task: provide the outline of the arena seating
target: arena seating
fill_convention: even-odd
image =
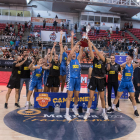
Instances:
[[[133,28],[135,29],[129,29],[129,31],[133,34],[139,39],[140,39],[140,29],[139,29]]]

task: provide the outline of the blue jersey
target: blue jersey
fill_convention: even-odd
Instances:
[[[76,53],[76,60],[79,55],[79,53]]]
[[[32,78],[30,79],[35,80],[42,80],[43,74],[42,67],[41,67],[37,69],[35,69],[32,73]],[[36,64],[35,66],[37,66]]]
[[[68,73],[69,76],[67,77],[72,78],[80,78],[81,70],[80,64],[78,60],[79,59],[73,59],[75,60],[72,59],[69,64],[68,66],[69,70],[69,75]]]
[[[66,66],[66,64],[68,56],[66,52],[63,52],[62,59],[61,66]]]
[[[130,68],[126,63],[126,66],[123,70],[122,81],[124,82],[128,82],[132,80],[133,72],[133,65],[131,64]]]

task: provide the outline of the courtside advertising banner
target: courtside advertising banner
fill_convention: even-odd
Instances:
[[[41,41],[49,41],[56,42],[60,42],[60,32],[52,31],[41,31]],[[63,31],[62,40],[65,35],[66,38],[66,33],[64,32]]]
[[[58,104],[60,105],[60,108],[66,108],[67,93],[53,93],[39,92],[35,92],[34,101],[34,108],[49,108],[47,107],[51,106],[55,107],[57,103]],[[78,103],[78,107],[80,107],[87,108],[89,96],[89,94],[85,93],[81,93],[79,94]],[[93,100],[91,108],[94,109],[96,108],[97,102],[97,94],[95,94]],[[71,102],[70,108],[73,108],[74,101],[74,97],[73,95]]]

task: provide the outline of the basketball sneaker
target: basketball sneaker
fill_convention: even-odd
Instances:
[[[102,115],[104,119],[104,120],[108,120],[108,117],[106,113],[102,113]]]
[[[111,109],[111,106],[110,106],[106,109],[109,110]]]
[[[118,107],[116,108],[118,112],[119,112],[123,111]]]
[[[107,113],[114,113],[114,109],[111,108],[110,110],[107,110]]]
[[[7,109],[8,107],[8,103],[5,103],[4,108]]]
[[[15,103],[15,106],[19,108],[20,108],[19,104],[17,103]]]
[[[72,120],[70,115],[65,115],[65,117],[67,121],[71,121]]]
[[[29,105],[26,105],[25,110],[29,110]]]
[[[136,111],[135,109],[134,114],[137,118],[138,116],[139,118],[139,114],[137,110]]]
[[[90,115],[90,113],[86,113],[83,118],[84,120],[88,120],[87,119]]]
[[[79,116],[78,110],[73,108],[72,110],[76,116]]]

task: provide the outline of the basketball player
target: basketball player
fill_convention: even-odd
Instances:
[[[75,35],[73,31],[71,33],[71,51],[73,48],[74,42],[73,41],[74,35]],[[75,51],[76,55],[76,59],[79,55],[79,46],[77,44]]]
[[[117,96],[118,84],[118,73],[121,72],[121,68],[119,64],[115,63],[115,55],[111,55],[110,57],[111,59],[111,63],[109,63],[107,64],[108,78],[108,106],[107,113],[111,108],[111,97],[112,87],[114,88],[115,96],[115,97]],[[121,111],[121,109],[119,107],[119,99],[118,102],[116,105],[116,107],[117,111]]]
[[[104,81],[105,83],[104,77],[105,71],[105,67],[107,60],[103,55],[103,54],[98,51],[98,50],[89,39],[88,42],[88,43],[90,55],[93,61],[93,67],[92,76],[88,87],[90,91],[90,96],[89,98],[87,111],[85,115],[84,114],[84,119],[87,119],[89,117],[90,113],[90,108],[92,104],[93,98],[95,91],[96,87],[100,95],[103,112],[102,115],[105,120],[108,120],[108,117],[105,111],[105,107],[104,90],[104,84],[105,86]],[[92,50],[92,45],[97,55],[97,59],[95,56],[94,58],[94,54]]]
[[[60,60],[58,60],[58,55],[56,54],[55,53],[53,61],[52,59],[52,55],[54,51],[55,47],[57,43],[55,42],[54,41],[54,45],[51,51],[50,58],[50,62],[51,68],[50,66],[49,78],[48,76],[46,87],[47,85],[47,91],[51,92],[50,91],[51,87],[53,87],[53,92],[57,92],[59,91],[60,83],[60,78],[59,80],[60,72],[60,65],[62,61],[62,47],[63,47],[61,42],[59,43],[60,47]],[[60,36],[62,36],[62,32],[61,31]]]
[[[16,61],[13,62],[12,71],[12,75],[11,73],[10,79],[7,86],[8,88],[8,90],[6,96],[5,108],[7,109],[8,107],[8,100],[10,96],[10,94],[13,88],[15,88],[15,95],[16,93],[15,98],[15,105],[16,107],[20,107],[18,104],[19,91],[20,87],[20,77],[21,75],[20,66],[22,66],[27,59],[27,57],[23,60],[25,61],[20,61],[23,59],[19,56],[17,56],[15,57]]]
[[[136,103],[134,91],[134,87],[132,82],[133,70],[137,67],[138,67],[140,62],[138,59],[137,63],[138,61],[138,64],[132,64],[132,59],[129,55],[128,57],[127,55],[126,62],[120,65],[123,70],[122,78],[118,89],[117,95],[112,105],[112,107],[109,111],[108,109],[108,113],[110,113],[114,112],[114,109],[119,99],[123,93],[125,89],[127,89],[130,95],[130,96],[134,110],[134,114],[137,118],[139,116],[136,105]]]
[[[60,67],[60,78],[62,82],[61,85],[61,92],[63,92],[64,87],[66,79],[66,70],[67,60],[68,56],[66,52],[68,49],[67,45],[66,47],[65,45],[64,48],[62,46],[62,61]],[[60,43],[62,43],[62,36],[60,36]],[[63,34],[63,31],[60,31],[60,34]]]
[[[27,97],[27,100],[25,110],[28,110],[29,108],[29,103],[31,95],[35,87],[38,91],[38,92],[42,92],[42,82],[43,72],[43,68],[45,70],[51,68],[49,66],[47,67],[46,68],[42,62],[42,58],[37,58],[36,61],[36,65],[33,65],[31,69],[32,70],[33,70],[32,74],[32,78],[30,79],[29,90]]]
[[[50,69],[46,70],[44,70],[43,77],[44,91],[45,92],[50,92],[48,91],[47,90],[47,86],[46,88],[47,80],[49,75]],[[50,50],[49,48],[46,56],[45,55],[44,61],[46,66],[50,65],[49,64],[50,54]]]
[[[80,45],[80,42],[77,42],[77,43],[73,49],[71,51],[68,57],[67,63],[69,70],[69,77],[67,85],[68,95],[66,105],[66,117],[65,115],[66,120],[71,121],[71,116],[69,114],[69,110],[71,99],[73,95],[73,91],[74,93],[74,108],[72,110],[77,117],[79,115],[77,109],[78,100],[80,89],[81,80],[80,77],[81,70],[80,65],[80,61],[82,57],[83,51],[83,49],[85,48],[81,47],[80,52],[78,57],[76,59],[76,52],[75,54],[76,47]]]
[[[90,82],[91,76],[92,78],[93,65],[89,68],[88,77],[87,84],[87,88]],[[95,94],[97,94],[97,98],[98,98],[98,91],[96,87]],[[97,101],[96,109],[94,109],[98,111],[97,104],[98,106],[98,102]],[[88,92],[89,94],[89,90],[88,88]],[[99,99],[97,99],[97,100],[98,100]]]

